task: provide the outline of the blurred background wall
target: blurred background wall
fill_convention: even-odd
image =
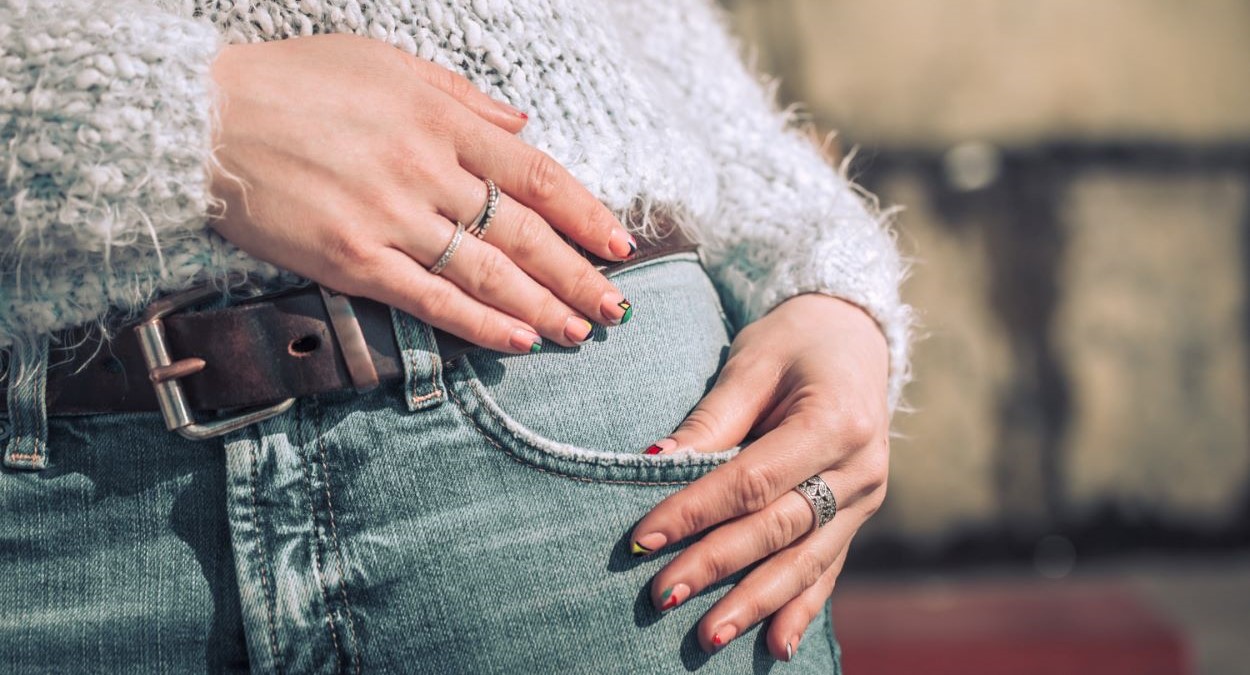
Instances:
[[[735,28],[755,53],[760,70],[778,75],[782,102],[799,102],[819,133],[836,130],[840,149],[858,148],[852,176],[879,194],[884,203],[906,207],[898,222],[902,248],[917,260],[904,294],[921,312],[927,337],[917,345],[911,414],[898,416],[887,505],[857,538],[848,574],[951,569],[999,563],[1055,579],[1106,561],[1131,561],[1158,554],[1240,560],[1250,546],[1250,362],[1246,357],[1250,306],[1250,3],[1243,0],[726,0]],[[1250,634],[1250,585],[1235,572],[1232,612],[1245,611],[1228,640]]]

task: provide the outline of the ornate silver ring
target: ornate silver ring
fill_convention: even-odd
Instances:
[[[466,229],[462,223],[457,222],[455,232],[448,245],[440,257],[428,270],[432,274],[439,275],[448,265],[460,246]]]
[[[826,482],[817,474],[804,481],[793,489],[806,499],[813,512],[814,529],[821,527],[834,519],[837,511],[837,503],[834,494]]]
[[[481,210],[468,227],[468,231],[479,239],[483,238],[496,212],[500,195],[499,189],[492,179],[484,178],[484,182],[487,188],[487,198]]]

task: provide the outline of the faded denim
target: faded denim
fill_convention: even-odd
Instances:
[[[629,557],[626,539],[634,523],[656,503],[733,455],[645,456],[640,451],[675,427],[709,388],[726,357],[731,334],[713,287],[693,254],[680,254],[626,269],[614,277],[637,311],[628,325],[603,331],[578,350],[548,346],[540,355],[504,356],[479,350],[445,367],[427,325],[398,313],[396,335],[404,354],[407,377],[363,396],[348,392],[300,400],[287,414],[215,441],[191,442],[166,432],[155,413],[47,419],[47,467],[41,471],[4,470],[0,482],[0,665],[4,672],[173,672],[249,670],[259,673],[755,673],[836,673],[839,669],[827,608],[807,632],[793,664],[777,663],[768,655],[758,626],[715,655],[704,655],[693,636],[694,623],[730,586],[723,583],[664,616],[651,609],[646,584],[673,551],[641,561]],[[22,423],[17,413],[3,420],[10,436]]]

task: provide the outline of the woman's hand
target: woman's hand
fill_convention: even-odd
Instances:
[[[226,204],[212,226],[246,252],[340,291],[382,301],[483,347],[523,353],[541,346],[540,335],[568,347],[586,340],[593,322],[615,325],[624,319],[629,305],[613,285],[557,235],[557,230],[600,257],[617,260],[631,256],[636,244],[611,213],[552,158],[517,139],[526,116],[476,90],[468,80],[384,43],[353,35],[324,35],[225,47],[212,70],[221,96],[212,192]],[[501,193],[498,209],[483,240],[467,235],[441,277],[427,271],[448,246],[458,221],[469,225],[487,200],[483,177],[495,180]]]
[[[704,648],[713,652],[770,615],[767,643],[774,657],[788,660],[810,622],[828,601],[851,539],[884,500],[888,465],[887,350],[885,339],[874,321],[858,307],[825,295],[801,295],[787,301],[739,333],[718,382],[676,432],[647,451],[653,454],[692,451],[720,451],[739,444],[749,436],[758,438],[733,459],[657,505],[633,530],[634,555],[644,555],[696,534],[708,531],[657,573],[650,590],[656,608],[670,611],[712,584],[758,561],[762,561],[702,618],[697,633]],[[831,486],[839,505],[835,519],[815,531],[811,506],[792,488],[817,473]]]

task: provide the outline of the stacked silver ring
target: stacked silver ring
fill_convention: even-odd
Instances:
[[[500,195],[497,185],[490,178],[484,178],[484,182],[487,188],[487,199],[481,210],[468,227],[469,233],[481,240],[484,236],[496,212]]]
[[[826,482],[819,475],[814,475],[793,488],[807,500],[812,510],[815,525],[813,529],[821,527],[834,519],[837,511],[837,504],[835,496]]]
[[[430,274],[438,275],[445,269],[460,246],[466,230],[465,226],[461,223],[457,222],[455,232],[448,245],[440,257],[429,269]]]

